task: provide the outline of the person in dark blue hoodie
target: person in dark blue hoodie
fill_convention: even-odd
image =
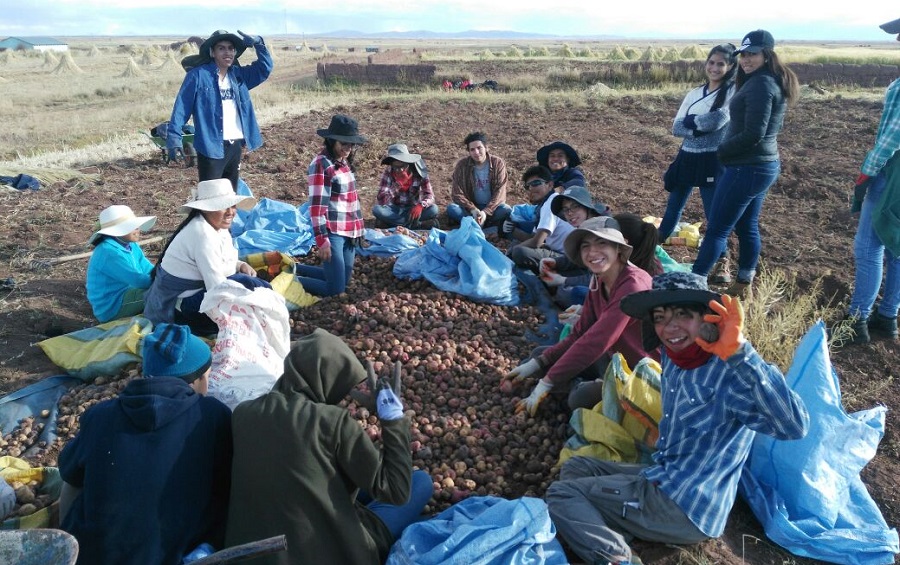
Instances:
[[[65,446],[59,457],[59,471],[64,482],[60,503],[61,528],[74,536],[79,544],[78,564],[91,565],[179,565],[186,555],[203,542],[222,548],[230,487],[232,448],[231,413],[223,403],[206,395],[211,358],[210,348],[185,326],[161,323],[143,341],[143,377],[130,381],[118,397],[98,404],[81,415],[79,434]]]

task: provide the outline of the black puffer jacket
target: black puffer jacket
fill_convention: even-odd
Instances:
[[[721,163],[726,166],[758,164],[778,160],[777,136],[782,127],[787,106],[787,102],[783,93],[779,79],[764,67],[749,75],[730,103],[730,122],[724,139],[718,147],[718,157]]]

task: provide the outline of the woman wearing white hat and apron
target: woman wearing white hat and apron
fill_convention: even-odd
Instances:
[[[162,322],[177,323],[190,326],[193,332],[202,335],[216,333],[218,329],[213,320],[198,310],[205,293],[226,279],[231,279],[251,289],[260,286],[271,288],[268,283],[256,277],[256,271],[246,262],[238,260],[238,252],[233,243],[230,228],[238,208],[249,209],[255,204],[255,198],[235,194],[228,179],[201,181],[192,192],[192,198],[178,210],[188,215],[175,232],[161,253],[156,269],[155,277],[146,297],[145,316],[155,324]]]
[[[146,257],[137,242],[142,232],[149,231],[157,221],[155,216],[138,217],[127,205],[112,205],[100,213],[95,232],[88,240],[94,247],[87,269],[86,282],[87,297],[96,318],[102,323],[139,314],[144,310],[144,297],[151,283],[151,272],[154,266]]]

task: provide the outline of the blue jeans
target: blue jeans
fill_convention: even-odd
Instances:
[[[725,250],[730,233],[734,231],[738,237],[739,247],[737,281],[742,282],[751,282],[755,274],[761,246],[758,221],[762,206],[768,191],[780,174],[780,161],[751,165],[726,166],[723,174],[717,183],[709,214],[707,230],[692,269],[695,274],[707,276],[714,265]]]
[[[420,520],[421,514],[433,493],[433,482],[431,476],[423,470],[413,470],[411,478],[411,493],[408,501],[402,505],[394,505],[373,500],[365,505],[381,519],[391,532],[395,539],[399,539],[405,528],[411,524]],[[370,498],[367,493],[361,492],[358,498],[363,504]]]
[[[390,204],[388,205],[375,205],[372,210],[373,216],[378,220],[392,227],[403,226],[413,228],[421,222],[433,219],[438,215],[439,211],[438,206],[433,204],[423,209],[419,219],[414,222],[409,220],[409,212],[413,206],[401,206]]]
[[[693,190],[693,186],[684,186],[673,189],[669,194],[666,209],[659,228],[659,242],[663,243],[666,239],[672,235],[681,218],[682,212]],[[699,190],[703,206],[705,220],[709,221],[709,213],[715,192],[715,187],[699,188]]]
[[[872,182],[863,201],[858,227],[854,241],[854,254],[856,267],[854,289],[851,299],[849,310],[850,315],[866,319],[870,316],[882,282],[883,271],[886,271],[882,299],[878,309],[880,314],[889,318],[896,318],[900,307],[900,257],[896,257],[884,246],[873,227],[873,211],[884,193],[887,182],[887,177],[883,170]]]
[[[512,209],[508,204],[503,203],[496,208],[493,214],[488,215],[483,228],[494,226],[501,227],[503,222],[510,216]],[[447,208],[447,215],[452,223],[459,224],[464,216],[470,215],[468,210],[464,210],[461,206],[455,203],[450,203]]]
[[[296,277],[306,291],[318,296],[331,296],[344,293],[352,275],[356,252],[356,246],[352,238],[330,233],[328,237],[331,249],[331,258],[327,261],[323,261],[321,266],[297,264],[295,270]]]

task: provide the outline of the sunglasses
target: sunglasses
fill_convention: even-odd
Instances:
[[[534,180],[524,183],[525,188],[532,188],[537,187],[543,185],[547,183],[548,182],[542,179],[534,179]]]

